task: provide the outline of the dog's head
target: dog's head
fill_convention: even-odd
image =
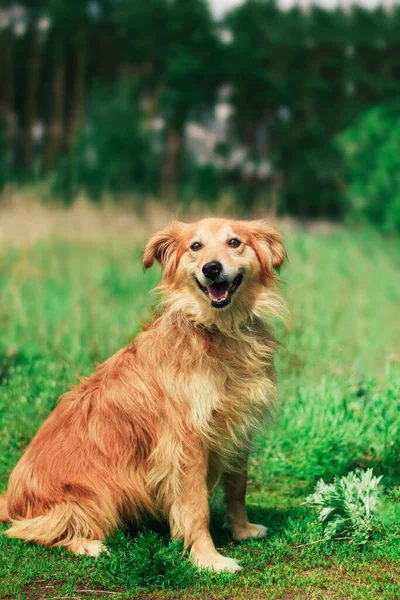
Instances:
[[[143,260],[143,268],[149,268],[155,260],[159,261],[163,270],[163,288],[175,302],[179,299],[179,304],[184,311],[186,304],[191,314],[209,316],[209,311],[225,312],[238,310],[242,313],[251,311],[258,294],[271,286],[276,277],[273,269],[279,269],[285,259],[285,253],[281,235],[271,226],[263,221],[243,221],[230,219],[208,218],[192,224],[174,222],[165,229],[152,237],[145,248]]]

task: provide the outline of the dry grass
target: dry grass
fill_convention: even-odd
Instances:
[[[235,214],[231,199],[225,196],[216,206],[208,207],[203,203],[194,202],[188,207],[180,206],[147,197],[140,197],[130,194],[115,196],[104,196],[99,203],[92,202],[82,193],[70,207],[54,202],[46,188],[7,186],[0,195],[0,243],[5,242],[20,245],[30,245],[40,240],[59,239],[71,241],[106,241],[110,239],[133,241],[138,244],[143,243],[150,234],[162,228],[173,218],[190,221],[213,215],[231,216]]]
[[[48,192],[32,188],[23,188],[8,186],[0,195],[0,243],[12,243],[16,245],[31,245],[40,240],[59,239],[71,241],[106,241],[110,239],[119,239],[142,244],[150,234],[161,228],[173,218],[191,221],[207,216],[235,216],[235,209],[229,196],[225,196],[216,205],[208,206],[203,203],[193,202],[190,208],[163,203],[153,198],[139,198],[133,195],[125,195],[117,198],[105,197],[100,204],[92,202],[83,194],[70,206],[38,200],[42,198],[49,199]],[[305,229],[318,233],[328,233],[340,227],[325,221],[304,223],[288,218],[279,220],[278,226],[284,231],[290,231],[298,229]],[[262,207],[258,207],[249,217],[268,217]],[[277,220],[270,216],[271,221]]]
[[[71,241],[86,240],[129,239],[139,243],[151,232],[161,227],[174,215],[174,211],[161,207],[152,200],[146,201],[145,205],[141,211],[129,209],[126,203],[119,205],[106,201],[99,205],[92,203],[83,196],[79,197],[75,203],[69,207],[58,204],[50,204],[39,202],[34,191],[22,190],[8,188],[2,194],[0,200],[0,243],[11,242],[20,245],[32,244],[43,239],[63,239]]]

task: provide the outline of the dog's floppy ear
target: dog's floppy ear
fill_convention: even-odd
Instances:
[[[144,269],[150,268],[156,259],[160,263],[165,274],[171,274],[176,268],[180,259],[179,250],[181,240],[183,224],[175,221],[163,230],[153,235],[150,239],[145,248],[143,256],[143,265]]]
[[[250,221],[248,225],[253,242],[253,247],[261,266],[262,270],[265,275],[272,275],[272,268],[279,269],[282,265],[286,258],[286,255],[281,234],[265,221],[260,220],[258,221]]]

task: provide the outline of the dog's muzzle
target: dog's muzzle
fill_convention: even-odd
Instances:
[[[228,306],[230,303],[234,294],[242,283],[243,275],[240,273],[230,282],[226,280],[220,281],[214,281],[208,285],[203,286],[196,277],[196,282],[201,291],[209,298],[211,306],[215,308],[222,308]]]

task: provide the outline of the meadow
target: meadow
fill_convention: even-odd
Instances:
[[[400,497],[400,239],[385,239],[369,230],[347,230],[343,228],[308,229],[283,227],[289,260],[282,272],[282,289],[292,309],[291,329],[275,324],[281,344],[277,358],[281,406],[274,422],[264,425],[251,458],[248,504],[250,519],[268,526],[267,539],[233,543],[222,528],[223,508],[219,492],[212,499],[212,533],[221,552],[239,560],[244,569],[239,575],[215,574],[195,570],[177,542],[170,542],[166,525],[148,523],[145,529],[120,531],[109,543],[110,552],[96,560],[71,555],[62,550],[39,548],[0,536],[0,598],[135,598],[342,599],[400,598],[400,525],[394,521],[381,525],[366,544],[358,546],[347,541],[325,541],[314,510],[301,504],[321,476],[327,482],[356,468],[372,467],[382,478],[386,496],[393,502]],[[0,259],[0,492],[5,491],[9,473],[28,443],[55,404],[57,397],[100,362],[127,343],[150,314],[156,296],[149,292],[159,280],[158,268],[143,273],[140,263],[142,240],[133,236],[91,240],[42,239],[31,243],[2,243]]]

